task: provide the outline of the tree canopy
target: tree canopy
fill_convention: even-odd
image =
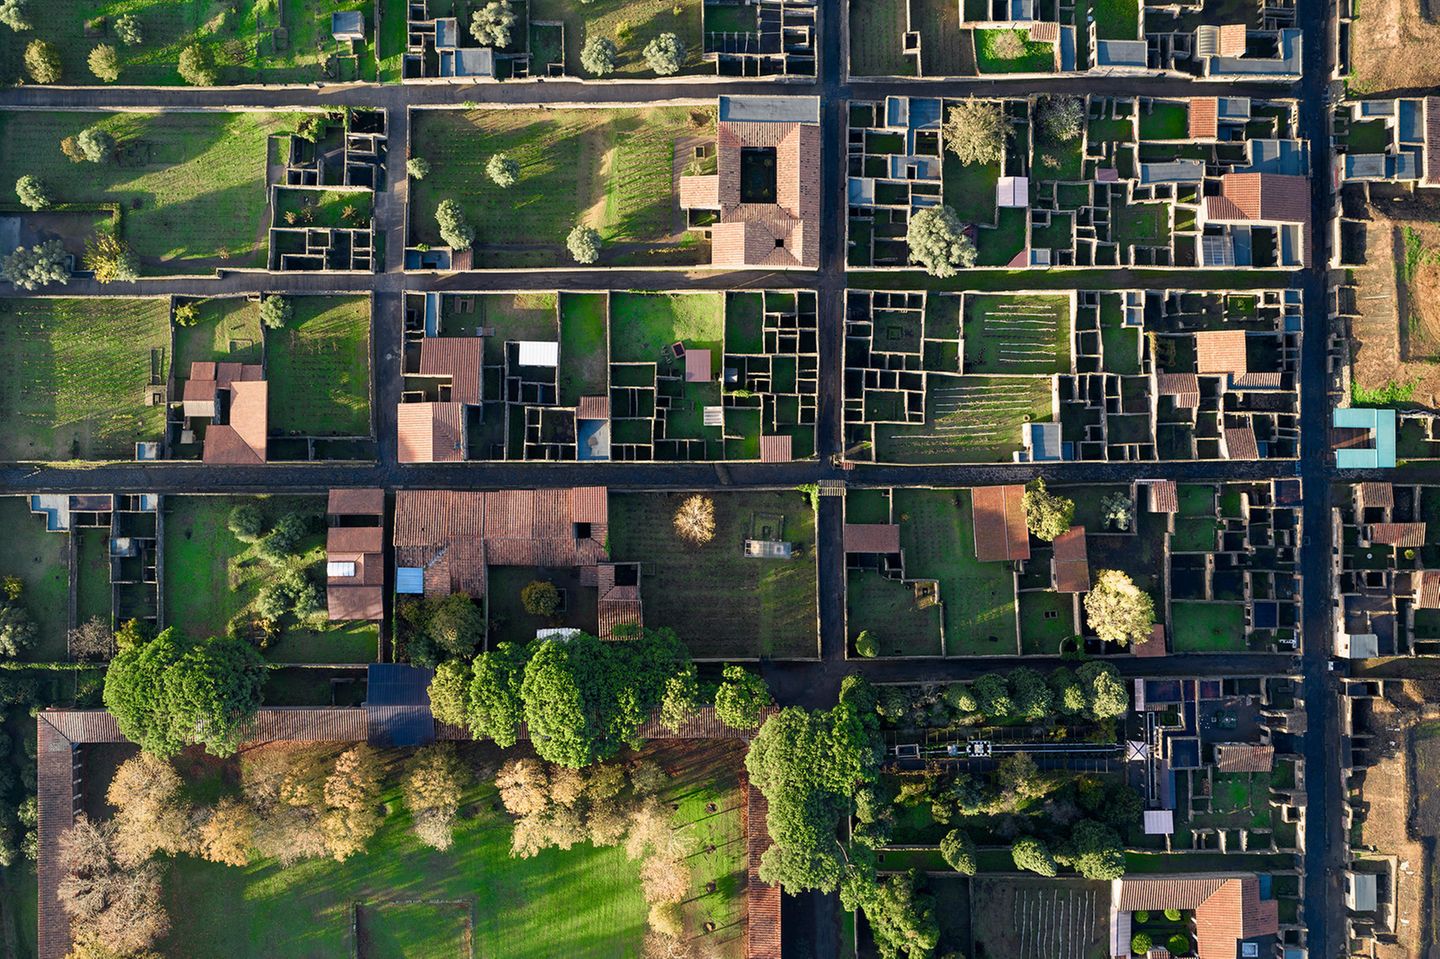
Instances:
[[[923,266],[930,275],[941,277],[955,276],[960,268],[969,268],[975,264],[976,250],[973,242],[964,232],[964,228],[953,209],[947,206],[925,208],[912,213],[907,228],[906,241],[909,248],[909,261]]]
[[[1038,477],[1027,484],[1022,501],[1028,530],[1037,538],[1049,542],[1071,529],[1075,506],[1073,500],[1049,492],[1043,479]]]
[[[942,126],[942,135],[946,148],[965,164],[995,164],[1003,160],[1008,124],[999,102],[985,100],[965,99],[951,107]]]
[[[760,725],[763,711],[772,704],[772,697],[763,678],[737,665],[727,665],[723,671],[723,681],[715,692],[715,715],[726,725],[735,729],[753,729]]]
[[[1084,596],[1084,605],[1089,623],[1099,638],[1122,645],[1136,645],[1149,641],[1155,618],[1153,599],[1148,593],[1140,589],[1124,571],[1113,569],[1104,569],[1097,572],[1090,591]]]

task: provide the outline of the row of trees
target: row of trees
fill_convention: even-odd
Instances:
[[[1121,717],[1129,708],[1128,692],[1114,665],[1092,660],[1075,669],[1058,667],[1046,675],[1028,667],[987,674],[973,681],[924,686],[890,685],[878,687],[875,694],[876,710],[885,726],[907,728],[936,728],[1024,722],[1039,723],[1062,719],[1083,719],[1101,723]]]
[[[686,648],[670,629],[644,630],[634,639],[607,643],[584,633],[521,644],[501,642],[468,662],[455,658],[440,663],[429,690],[432,710],[439,720],[466,728],[476,737],[507,747],[518,742],[519,723],[526,722],[535,751],[548,761],[577,769],[612,758],[625,746],[639,746],[639,728],[656,712],[667,726],[678,729],[703,704],[705,696]],[[712,692],[718,718],[735,728],[747,729],[757,727],[771,699],[762,679],[737,666],[727,666],[722,683]]]

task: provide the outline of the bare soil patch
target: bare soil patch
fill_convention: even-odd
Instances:
[[[1410,402],[1419,407],[1440,409],[1440,210],[1433,203],[1406,197],[1378,199],[1369,206],[1366,233],[1365,266],[1355,268],[1357,316],[1351,327],[1352,378],[1360,390],[1381,390],[1391,383],[1416,385]]]
[[[1367,94],[1431,87],[1440,84],[1440,58],[1433,57],[1433,52],[1440,43],[1440,23],[1435,22],[1433,3],[1426,0],[1366,0],[1361,6],[1361,13],[1351,25],[1351,89]]]

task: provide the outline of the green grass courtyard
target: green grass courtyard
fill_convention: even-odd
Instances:
[[[298,435],[371,436],[370,383],[370,347],[371,303],[368,296],[291,297],[295,316],[285,328],[266,331],[266,362],[269,387],[271,429]]]

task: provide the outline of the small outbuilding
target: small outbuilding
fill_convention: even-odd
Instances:
[[[333,39],[340,42],[363,42],[365,38],[365,22],[363,12],[358,10],[334,12],[331,18],[331,31]]]

